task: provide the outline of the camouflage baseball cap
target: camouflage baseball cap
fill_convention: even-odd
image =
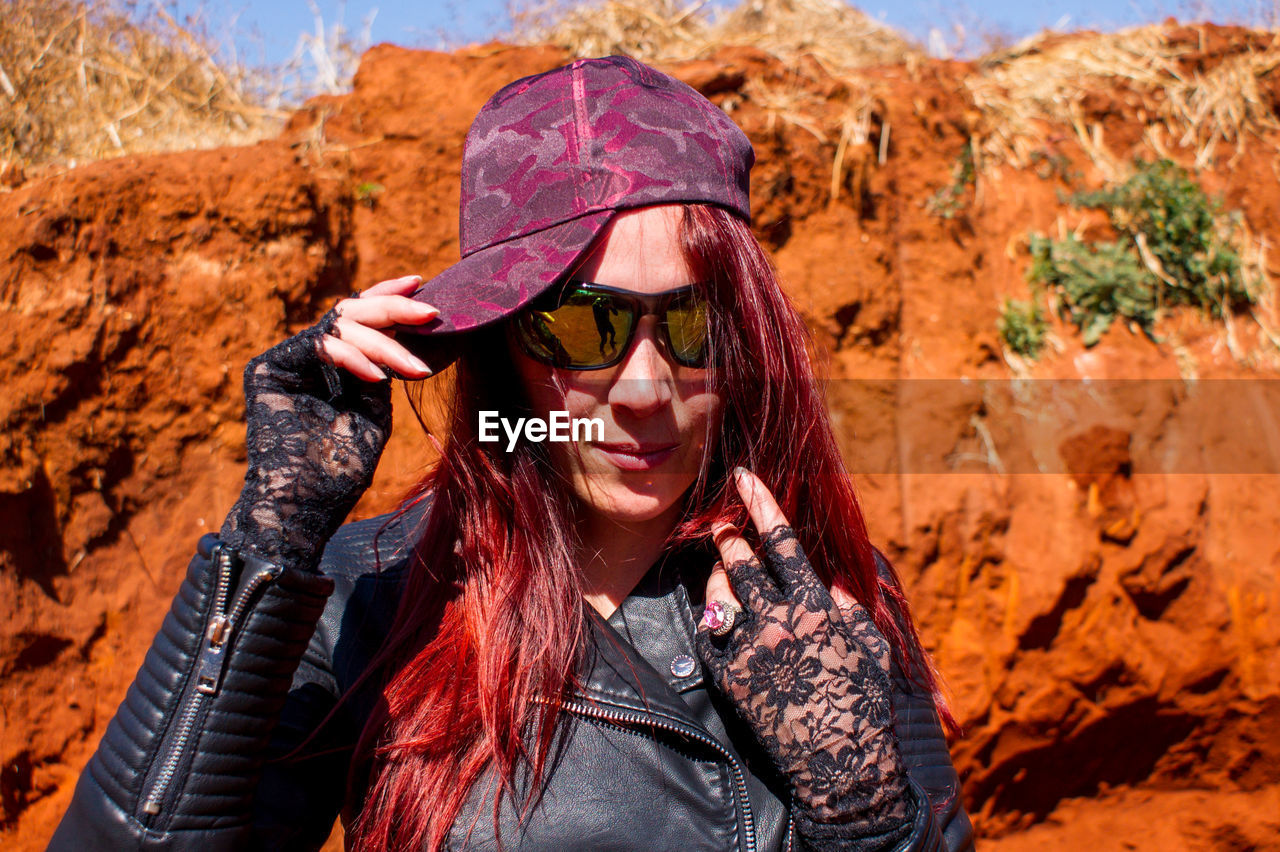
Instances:
[[[745,134],[718,108],[687,85],[629,57],[591,58],[513,82],[494,95],[482,108],[468,132],[463,155],[460,221],[461,260],[423,285],[413,296],[440,309],[439,320],[415,330],[432,338],[482,327],[509,316],[569,272],[618,210],[667,203],[707,203],[722,206],[749,220],[749,173],[755,154]]]

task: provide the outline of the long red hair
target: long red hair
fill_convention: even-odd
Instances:
[[[573,684],[586,629],[572,497],[554,472],[544,444],[521,441],[514,451],[476,440],[478,410],[495,410],[505,417],[521,417],[525,398],[507,358],[503,327],[475,335],[455,367],[455,385],[442,458],[414,495],[432,499],[416,544],[404,592],[380,659],[386,676],[382,707],[366,722],[352,782],[364,788],[358,814],[349,827],[349,845],[358,850],[440,849],[478,781],[493,783],[494,821],[504,795],[523,811],[535,802],[560,714],[558,701]],[[933,695],[947,724],[955,728],[895,577],[881,578],[852,482],[839,453],[822,392],[808,357],[806,327],[778,284],[777,272],[745,222],[727,211],[704,205],[686,205],[678,237],[694,280],[704,283],[711,316],[710,381],[723,397],[718,439],[686,498],[684,514],[669,540],[671,546],[708,539],[710,522],[727,519],[745,528],[746,516],[726,473],[739,464],[755,472],[773,492],[823,581],[845,588],[867,608],[907,675]],[[532,781],[523,799],[517,794],[517,771]]]

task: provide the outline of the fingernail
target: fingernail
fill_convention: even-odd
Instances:
[[[431,373],[431,371],[428,365],[418,357],[410,355],[409,359],[412,366],[420,372]]]
[[[741,486],[747,486],[750,482],[749,473],[745,467],[739,466],[735,466],[733,470],[733,474],[737,483]]]
[[[434,306],[424,302],[416,302],[419,311],[425,314],[429,313],[434,314],[438,314],[439,310]]]
[[[422,283],[424,279],[421,275],[415,274],[406,277],[410,280],[413,280],[417,283]]]

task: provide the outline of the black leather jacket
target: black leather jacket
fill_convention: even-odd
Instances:
[[[388,523],[386,517],[347,525],[328,543],[319,574],[237,560],[211,536],[204,537],[179,593],[125,700],[84,772],[49,849],[83,852],[100,849],[178,850],[319,849],[344,803],[352,746],[379,693],[371,677],[340,703],[378,648],[397,604],[407,565],[404,532],[416,519],[409,515]],[[691,642],[705,569],[668,562],[656,566],[608,621],[593,617],[593,651],[552,752],[556,757],[538,804],[521,826],[507,799],[498,812],[504,846],[523,849],[788,850],[794,842],[784,788],[731,709],[707,688]],[[947,852],[972,849],[972,833],[934,705],[895,671],[895,724],[919,806],[912,835],[896,849]],[[495,849],[492,801],[478,784],[450,838],[454,848]]]

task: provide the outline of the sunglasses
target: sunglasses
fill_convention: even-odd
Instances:
[[[540,297],[518,315],[514,323],[514,333],[523,350],[535,360],[564,370],[591,370],[607,368],[618,364],[629,350],[640,318],[650,314],[659,317],[659,339],[672,359],[685,367],[702,368],[707,364],[708,336],[708,315],[705,301],[698,296],[692,285],[658,294],[642,294],[590,282],[572,280]]]

